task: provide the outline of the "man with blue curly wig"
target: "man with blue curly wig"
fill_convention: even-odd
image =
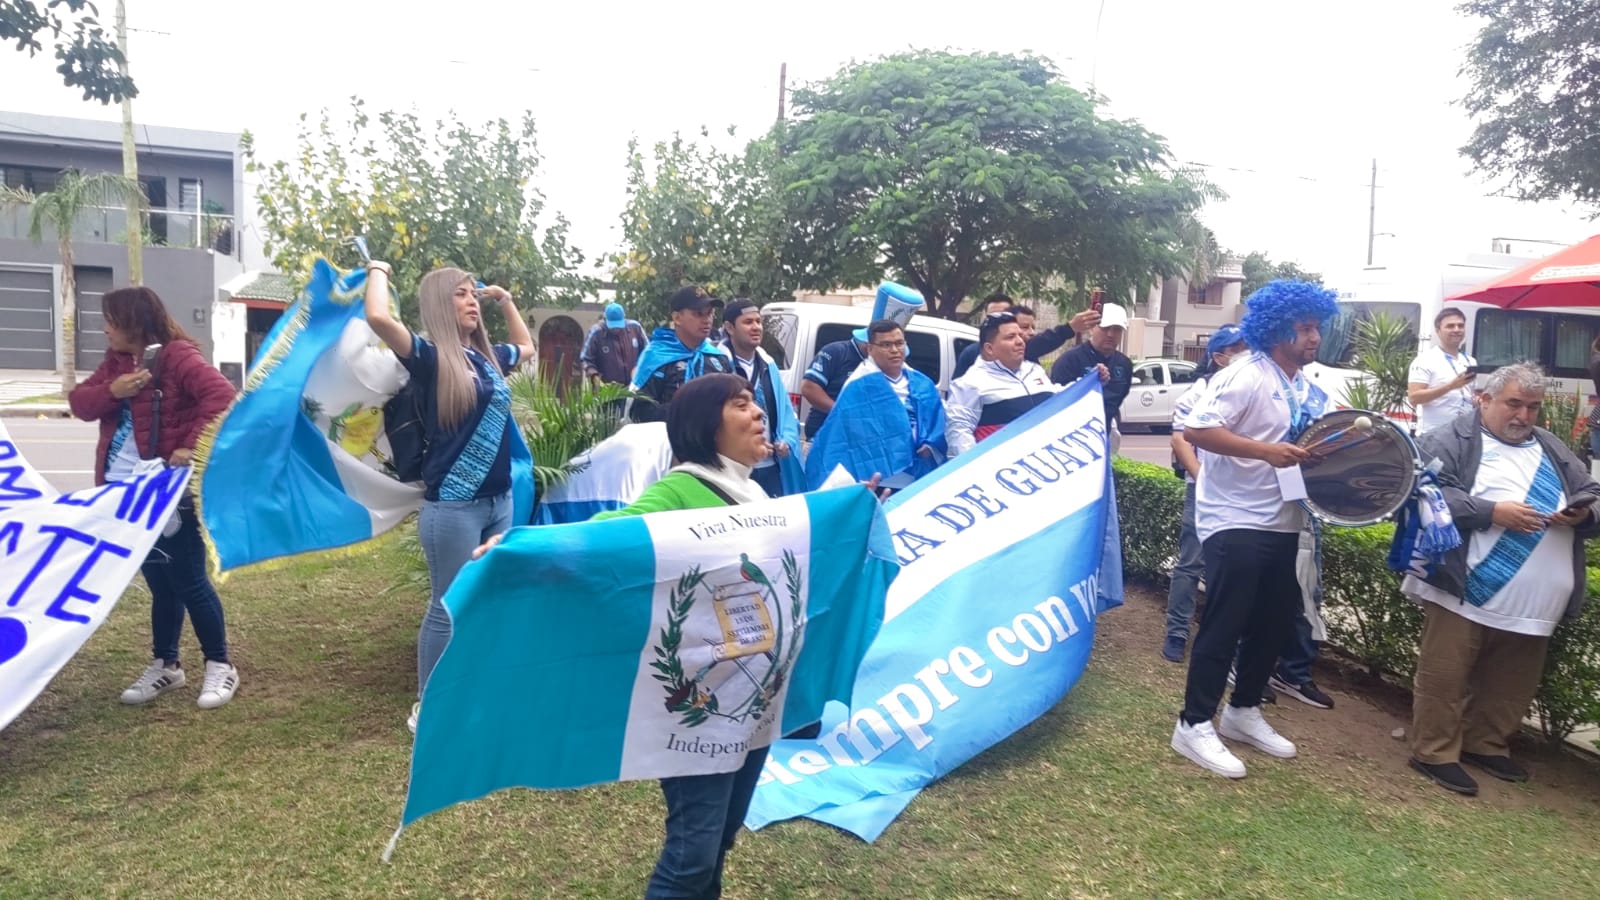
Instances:
[[[1301,368],[1313,361],[1321,339],[1320,326],[1337,311],[1334,291],[1303,281],[1276,280],[1251,294],[1240,330],[1252,353],[1216,375],[1183,424],[1185,438],[1208,454],[1197,481],[1195,522],[1204,561],[1207,598],[1191,653],[1184,706],[1170,743],[1177,752],[1209,771],[1231,778],[1243,778],[1247,769],[1220,738],[1248,744],[1269,755],[1286,759],[1296,756],[1295,745],[1276,732],[1260,713],[1263,693],[1281,650],[1292,636],[1303,601],[1295,563],[1307,515],[1294,489],[1298,467],[1309,455],[1292,441],[1325,409],[1327,396],[1304,377]],[[1215,728],[1213,722],[1237,653],[1237,676],[1231,697]]]

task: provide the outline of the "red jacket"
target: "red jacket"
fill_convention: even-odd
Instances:
[[[167,458],[177,449],[193,450],[203,429],[227,408],[236,395],[232,384],[207,362],[199,348],[189,340],[176,340],[163,347],[157,365],[159,378],[130,399],[136,445],[143,458]],[[111,395],[110,384],[118,377],[136,369],[133,354],[108,350],[102,363],[92,375],[71,392],[68,399],[71,412],[81,420],[99,420],[100,434],[95,457],[96,484],[104,483],[106,455],[119,422],[122,401]],[[149,447],[154,387],[163,390],[158,448]]]

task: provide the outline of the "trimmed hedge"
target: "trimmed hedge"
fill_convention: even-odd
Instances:
[[[1388,569],[1387,556],[1394,527],[1388,523],[1359,529],[1328,527],[1323,530],[1323,609],[1330,643],[1375,673],[1388,673],[1409,679],[1415,669],[1422,624],[1421,609],[1399,592],[1400,577]],[[1185,484],[1167,467],[1115,457],[1113,465],[1122,529],[1125,577],[1165,587],[1176,555]],[[1588,573],[1589,602],[1577,621],[1560,625],[1552,639],[1545,674],[1534,703],[1548,739],[1559,742],[1583,725],[1600,721],[1600,572],[1593,564]],[[1600,547],[1593,541],[1588,548],[1590,563],[1600,562]]]

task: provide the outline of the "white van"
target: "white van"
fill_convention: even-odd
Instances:
[[[871,308],[783,301],[762,306],[764,333],[762,347],[774,360],[782,372],[785,387],[803,422],[809,413],[809,406],[800,396],[802,376],[819,350],[827,344],[849,338],[852,331],[870,324]],[[947,396],[949,382],[959,354],[979,340],[977,328],[933,316],[917,315],[912,318],[906,330],[908,364],[934,380],[943,396]]]
[[[1445,305],[1460,309],[1467,319],[1466,349],[1484,366],[1495,367],[1529,359],[1541,364],[1566,396],[1581,392],[1586,409],[1593,386],[1586,369],[1592,341],[1600,334],[1600,309],[1587,307],[1555,309],[1525,308],[1506,310],[1484,303],[1447,302],[1443,299],[1493,280],[1511,269],[1540,258],[1497,253],[1464,255],[1442,264],[1423,263],[1394,267],[1371,267],[1327,283],[1338,291],[1340,312],[1327,326],[1316,362],[1306,367],[1306,375],[1320,385],[1337,404],[1345,402],[1345,385],[1365,373],[1352,367],[1354,331],[1360,321],[1380,311],[1402,318],[1418,338],[1418,352],[1434,345],[1433,319]],[[1411,418],[1409,411],[1390,416],[1404,421]]]

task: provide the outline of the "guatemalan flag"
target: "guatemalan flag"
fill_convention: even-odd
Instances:
[[[421,506],[423,485],[400,482],[384,469],[389,453],[383,425],[383,405],[406,383],[407,375],[396,357],[377,338],[364,319],[365,271],[342,275],[324,260],[318,260],[302,296],[288,308],[262,345],[241,394],[219,420],[197,455],[198,507],[220,571],[306,554],[353,548],[388,531]],[[534,496],[531,455],[517,428],[511,428],[514,522],[529,522]]]
[[[749,752],[818,719],[826,702],[849,697],[858,666],[882,621],[886,592],[898,569],[879,503],[864,486],[848,487],[749,504],[668,512],[577,524],[514,529],[484,558],[463,568],[443,600],[453,622],[452,637],[423,695],[402,827],[439,809],[508,787],[573,788],[596,783],[734,771]]]
[[[624,508],[647,487],[665,475],[672,465],[672,454],[664,422],[626,424],[610,437],[571,460],[574,474],[547,489],[535,509],[534,524],[559,524],[584,522],[599,513]]]

